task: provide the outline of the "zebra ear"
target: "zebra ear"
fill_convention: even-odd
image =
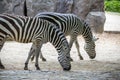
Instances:
[[[96,41],[100,38],[96,38],[94,35],[93,37],[93,41]]]

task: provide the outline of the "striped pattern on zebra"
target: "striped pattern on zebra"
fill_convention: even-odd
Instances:
[[[71,68],[70,59],[69,61],[70,56],[69,51],[70,53],[70,49],[67,41],[65,37],[63,32],[61,32],[61,30],[57,28],[56,27],[55,25],[45,20],[38,18],[27,17],[19,16],[8,14],[0,14],[0,50],[1,50],[6,40],[6,39],[10,39],[21,43],[28,43],[33,42],[34,47],[36,55],[36,60],[35,65],[37,70],[39,70],[40,69],[38,63],[38,59],[40,48],[41,48],[43,43],[49,42],[52,43],[57,50],[58,52],[58,59],[60,63],[63,68],[63,70],[70,70]],[[24,69],[28,69],[28,63],[25,63],[25,65]],[[4,68],[4,66],[2,64],[0,59],[0,68]]]
[[[48,21],[53,23],[64,32],[67,37],[69,34],[70,38],[69,44],[70,48],[71,48],[73,44],[74,41],[77,49],[77,50],[79,58],[79,59],[83,60],[83,56],[82,58],[79,48],[79,45],[77,40],[77,36],[80,35],[82,35],[85,41],[85,45],[84,48],[87,53],[91,59],[95,58],[96,54],[95,48],[95,44],[93,36],[90,28],[87,23],[82,20],[75,15],[73,14],[64,14],[52,12],[41,12],[43,13],[39,13],[34,17],[39,17],[41,19],[48,20]],[[41,52],[40,56],[41,54],[40,58],[41,56],[42,60],[46,60],[43,56]],[[34,57],[34,55],[32,58],[33,61]]]

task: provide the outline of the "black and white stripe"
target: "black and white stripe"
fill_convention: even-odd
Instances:
[[[36,57],[38,57],[39,56],[39,52],[41,47],[43,43],[50,42],[54,45],[58,52],[59,57],[58,58],[58,59],[64,70],[70,70],[71,66],[69,59],[70,55],[69,56],[69,51],[70,51],[68,43],[63,33],[60,29],[56,28],[56,26],[51,23],[50,22],[36,17],[36,18],[27,17],[11,15],[9,14],[0,14],[0,50],[1,50],[3,46],[5,41],[7,40],[5,39],[10,39],[18,42],[25,43],[33,42],[34,47],[35,46],[34,50],[35,48]],[[36,64],[35,62],[36,69],[40,69],[38,63],[38,59],[36,58]],[[25,69],[28,69],[27,65],[29,64],[27,63],[26,62]],[[0,62],[2,66],[0,66],[1,68],[4,67],[1,62],[0,60]]]
[[[86,43],[85,42],[85,47],[84,47],[86,51],[92,60],[93,57],[94,59],[96,55],[95,46],[95,45],[92,33],[90,28],[87,23],[82,20],[75,15],[73,14],[64,14],[52,12],[41,12],[43,13],[39,13],[34,17],[37,17],[41,19],[47,20],[52,23],[53,23],[64,32],[67,37],[69,34],[70,38],[70,42],[69,45],[71,49],[72,46],[74,41],[78,52],[78,54],[80,59],[84,59],[83,58],[80,53],[79,46],[77,39],[78,34],[79,35],[82,35]],[[45,59],[42,55],[41,53],[41,58]]]

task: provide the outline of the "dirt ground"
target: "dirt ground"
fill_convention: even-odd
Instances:
[[[80,46],[82,57],[83,55],[84,60],[79,60],[78,56],[77,55],[77,51],[75,47],[75,45],[74,44],[71,51],[71,55],[74,61],[72,63],[72,68],[70,72],[68,72],[62,71],[62,69],[57,60],[57,53],[54,47],[49,43],[45,44],[42,48],[42,52],[44,56],[47,60],[47,62],[42,62],[39,58],[39,63],[41,70],[42,71],[39,71],[35,70],[34,61],[32,63],[30,60],[29,69],[30,69],[29,71],[25,71],[23,70],[24,66],[24,63],[27,57],[31,44],[25,44],[13,42],[6,42],[0,54],[2,61],[6,68],[5,70],[0,70],[0,80],[41,80],[119,80],[120,78],[120,38],[120,34],[118,33],[103,33],[103,34],[99,36],[99,40],[97,41],[96,42],[96,51],[97,55],[95,59],[91,60],[86,53],[83,48],[84,42],[83,38],[80,35],[78,38]],[[68,38],[69,40],[69,37]]]

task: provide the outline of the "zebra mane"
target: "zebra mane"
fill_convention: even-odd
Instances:
[[[34,17],[30,17],[18,15],[12,14],[4,13],[1,15],[12,16],[20,18],[32,18]]]

